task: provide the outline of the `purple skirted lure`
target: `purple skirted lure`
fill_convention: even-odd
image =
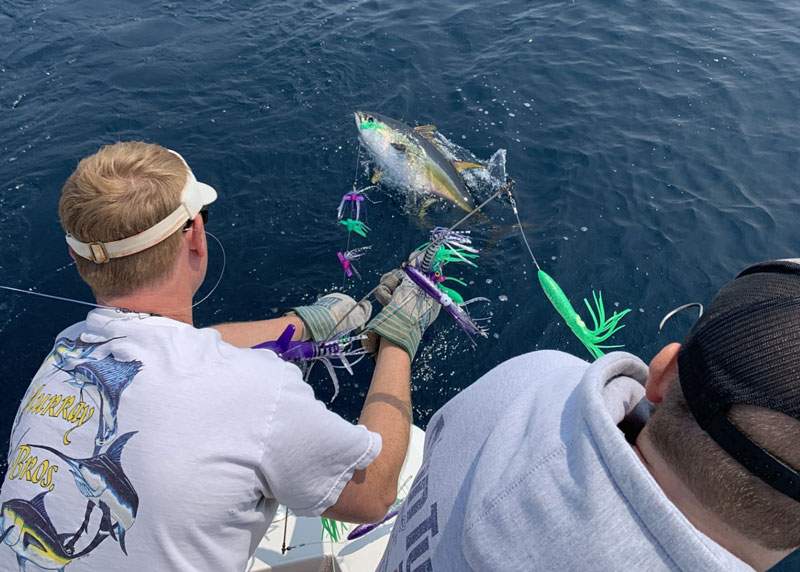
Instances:
[[[289,324],[277,340],[264,342],[253,347],[253,349],[266,349],[272,351],[285,361],[297,362],[320,361],[326,366],[334,385],[334,393],[331,402],[337,397],[339,390],[338,378],[335,372],[335,367],[331,361],[332,358],[339,359],[344,369],[353,374],[352,365],[347,358],[357,356],[360,360],[365,354],[364,348],[350,349],[351,343],[365,339],[365,335],[350,336],[348,331],[334,337],[328,342],[298,341],[291,340],[297,330],[293,324]]]
[[[352,277],[354,273],[361,280],[361,275],[353,264],[353,261],[362,256],[372,247],[370,246],[361,247],[342,253],[341,251],[337,253],[338,258],[347,276]]]
[[[490,302],[486,297],[479,297],[464,301],[458,293],[440,284],[447,279],[443,272],[443,266],[449,262],[464,262],[475,267],[475,264],[469,259],[477,257],[477,250],[471,247],[471,241],[467,232],[451,231],[437,226],[431,233],[431,241],[422,248],[416,258],[418,265],[404,263],[403,268],[406,275],[421,289],[439,303],[465,332],[473,345],[476,345],[473,336],[478,335],[488,337],[488,329],[477,322],[488,320],[488,318],[472,318],[467,309],[468,305],[475,302]]]
[[[342,219],[345,205],[348,202],[355,206],[355,220],[360,220],[360,214],[361,204],[364,200],[363,191],[353,190],[344,194],[337,210],[338,219]]]
[[[477,297],[461,303],[456,303],[449,294],[440,289],[430,275],[411,265],[404,265],[404,271],[407,276],[428,295],[441,304],[442,308],[449,313],[460,327],[464,330],[471,342],[475,345],[472,335],[479,335],[483,337],[488,337],[488,329],[478,324],[476,319],[471,317],[465,306],[475,302],[489,302],[489,298]]]

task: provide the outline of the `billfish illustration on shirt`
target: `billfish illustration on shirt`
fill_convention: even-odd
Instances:
[[[115,436],[117,428],[117,414],[121,395],[142,367],[142,362],[135,360],[127,362],[116,360],[112,353],[101,360],[82,362],[70,370],[63,370],[71,376],[66,382],[88,394],[101,410],[101,426],[98,431],[97,446],[103,445]]]
[[[80,459],[73,458],[51,447],[42,445],[28,445],[32,447],[47,450],[64,460],[69,466],[77,487],[82,494],[93,503],[97,503],[104,514],[101,529],[107,528],[112,537],[118,540],[123,551],[127,553],[125,546],[125,533],[134,524],[139,502],[138,495],[123,469],[121,463],[121,455],[126,442],[137,432],[133,431],[125,434],[116,439],[105,453],[90,458]]]

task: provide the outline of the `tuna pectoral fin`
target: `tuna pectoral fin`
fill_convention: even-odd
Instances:
[[[482,165],[470,162],[458,161],[453,161],[453,165],[456,170],[460,172],[461,170],[468,169],[476,168],[481,169],[486,169],[486,167]]]
[[[420,208],[418,215],[421,220],[427,215],[427,209],[432,205],[438,201],[432,198],[425,201]]]
[[[381,176],[381,171],[378,169],[376,169],[371,179],[371,184],[375,184],[380,180]]]
[[[414,131],[426,139],[430,141],[434,141],[434,135],[436,131],[436,125],[423,125],[421,126],[414,127]]]

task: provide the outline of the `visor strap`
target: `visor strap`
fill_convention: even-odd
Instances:
[[[143,251],[161,242],[183,227],[187,219],[191,218],[188,208],[183,202],[177,209],[164,219],[154,226],[136,235],[123,239],[104,243],[100,242],[83,243],[70,234],[66,234],[66,241],[76,254],[99,264],[105,263],[112,259],[126,256]]]

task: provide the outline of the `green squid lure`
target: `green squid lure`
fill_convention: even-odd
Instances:
[[[358,220],[350,219],[344,220],[339,220],[339,223],[343,225],[349,231],[355,232],[363,237],[366,237],[366,232],[371,230],[367,225],[362,222]]]
[[[612,316],[607,318],[602,300],[602,294],[592,292],[596,312],[592,308],[588,300],[583,299],[591,316],[594,328],[590,329],[576,311],[563,291],[553,278],[542,270],[538,268],[538,279],[545,294],[570,329],[583,344],[595,359],[604,355],[603,350],[620,348],[624,345],[600,345],[625,326],[618,323],[631,309],[626,309],[619,313],[615,311]]]

